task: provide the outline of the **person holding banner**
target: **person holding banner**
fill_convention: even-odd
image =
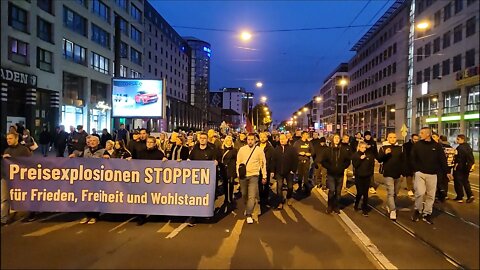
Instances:
[[[236,163],[237,170],[240,180],[240,186],[243,199],[246,206],[245,212],[247,219],[247,224],[252,224],[253,222],[252,214],[256,203],[257,195],[259,193],[258,186],[258,180],[260,171],[263,177],[262,180],[262,184],[267,184],[266,174],[267,176],[265,152],[255,144],[255,134],[251,133],[247,137],[247,145],[240,148],[237,157],[237,165]]]
[[[126,148],[123,140],[121,139],[117,139],[115,142],[113,154],[112,154],[107,157],[104,152],[104,158],[117,158],[131,160],[132,158],[131,154]]]
[[[68,157],[72,158],[76,157],[91,158],[102,158],[105,151],[105,149],[101,148],[100,144],[100,140],[97,136],[89,135],[86,138],[86,143],[87,147],[82,151],[83,152],[76,150]],[[99,216],[99,212],[86,212],[85,217],[80,220],[79,224],[95,224]]]
[[[183,160],[187,160],[189,156],[189,151],[188,147],[184,145],[184,137],[182,134],[178,134],[175,140],[174,145],[172,148],[170,158],[168,159],[172,160],[176,160],[179,161]]]
[[[19,134],[15,132],[10,132],[6,138],[8,147],[5,150],[2,157],[4,158],[19,157],[28,157],[32,156],[32,152],[25,146],[18,143]],[[9,199],[9,191],[8,187],[7,182],[3,174],[5,173],[2,169],[1,186],[1,225],[3,226],[8,224],[9,220],[9,212],[10,208]],[[28,214],[26,221],[34,221],[34,211]]]

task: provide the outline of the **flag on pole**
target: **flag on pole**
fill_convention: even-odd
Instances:
[[[253,128],[252,123],[250,119],[250,118],[247,117],[246,122],[246,128],[245,126],[246,131],[250,133],[253,132]]]

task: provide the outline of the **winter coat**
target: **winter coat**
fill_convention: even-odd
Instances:
[[[296,172],[298,164],[298,156],[297,152],[293,146],[287,144],[283,147],[280,145],[275,148],[272,153],[272,160],[271,168],[275,175],[279,175],[285,177],[291,172]]]
[[[401,175],[405,175],[406,168],[405,159],[405,155],[402,147],[396,144],[397,145],[386,144],[388,145],[383,145],[380,149],[378,153],[378,161],[382,163],[383,171],[383,177],[391,177],[397,180]],[[391,153],[387,154],[384,152],[389,148],[391,149]]]
[[[327,169],[327,175],[339,177],[344,175],[344,170],[348,168],[350,164],[351,160],[351,153],[348,147],[340,145],[335,147],[334,145],[329,147],[325,157],[322,162],[322,166]]]
[[[356,151],[352,156],[352,163],[354,168],[354,172],[356,177],[365,177],[372,176],[374,173],[375,158],[373,154],[370,152],[365,152],[363,153],[359,151]],[[367,156],[363,159],[361,159],[361,157],[364,153]]]

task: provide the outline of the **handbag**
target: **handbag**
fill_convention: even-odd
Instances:
[[[255,146],[250,154],[250,155],[247,160],[245,164],[243,163],[239,164],[238,173],[239,173],[239,177],[240,179],[244,179],[246,176],[246,166],[248,163],[248,162],[252,155],[256,147],[257,146]]]
[[[33,145],[29,146],[29,149],[32,151],[36,150],[39,146],[38,145],[34,139],[33,140],[33,136],[32,139]]]

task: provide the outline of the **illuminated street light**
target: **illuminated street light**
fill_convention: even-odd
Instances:
[[[301,111],[298,111],[297,114],[299,117],[301,115]]]
[[[322,101],[322,97],[321,96],[317,96],[316,98],[315,96],[315,102],[319,103],[320,102]]]
[[[295,119],[297,119],[297,116],[295,115],[292,117]]]
[[[339,82],[339,85],[344,86],[346,86],[348,83],[349,82],[345,79],[341,79]]]
[[[261,102],[265,103],[267,101],[267,97],[263,96],[260,98]]]
[[[307,112],[308,110],[307,106],[306,108],[305,106],[303,109],[304,112]]]
[[[244,31],[241,34],[241,39],[245,41],[247,41],[251,39],[252,38],[252,34],[250,32]]]
[[[264,111],[268,111],[268,107],[264,107],[263,109]]]
[[[256,85],[257,88],[261,88],[263,85],[263,83],[261,82],[257,82]]]
[[[429,28],[430,26],[429,22],[425,21],[418,23],[417,26],[418,29],[425,30]]]
[[[394,108],[390,109],[390,112],[395,112],[396,110],[397,109]]]

